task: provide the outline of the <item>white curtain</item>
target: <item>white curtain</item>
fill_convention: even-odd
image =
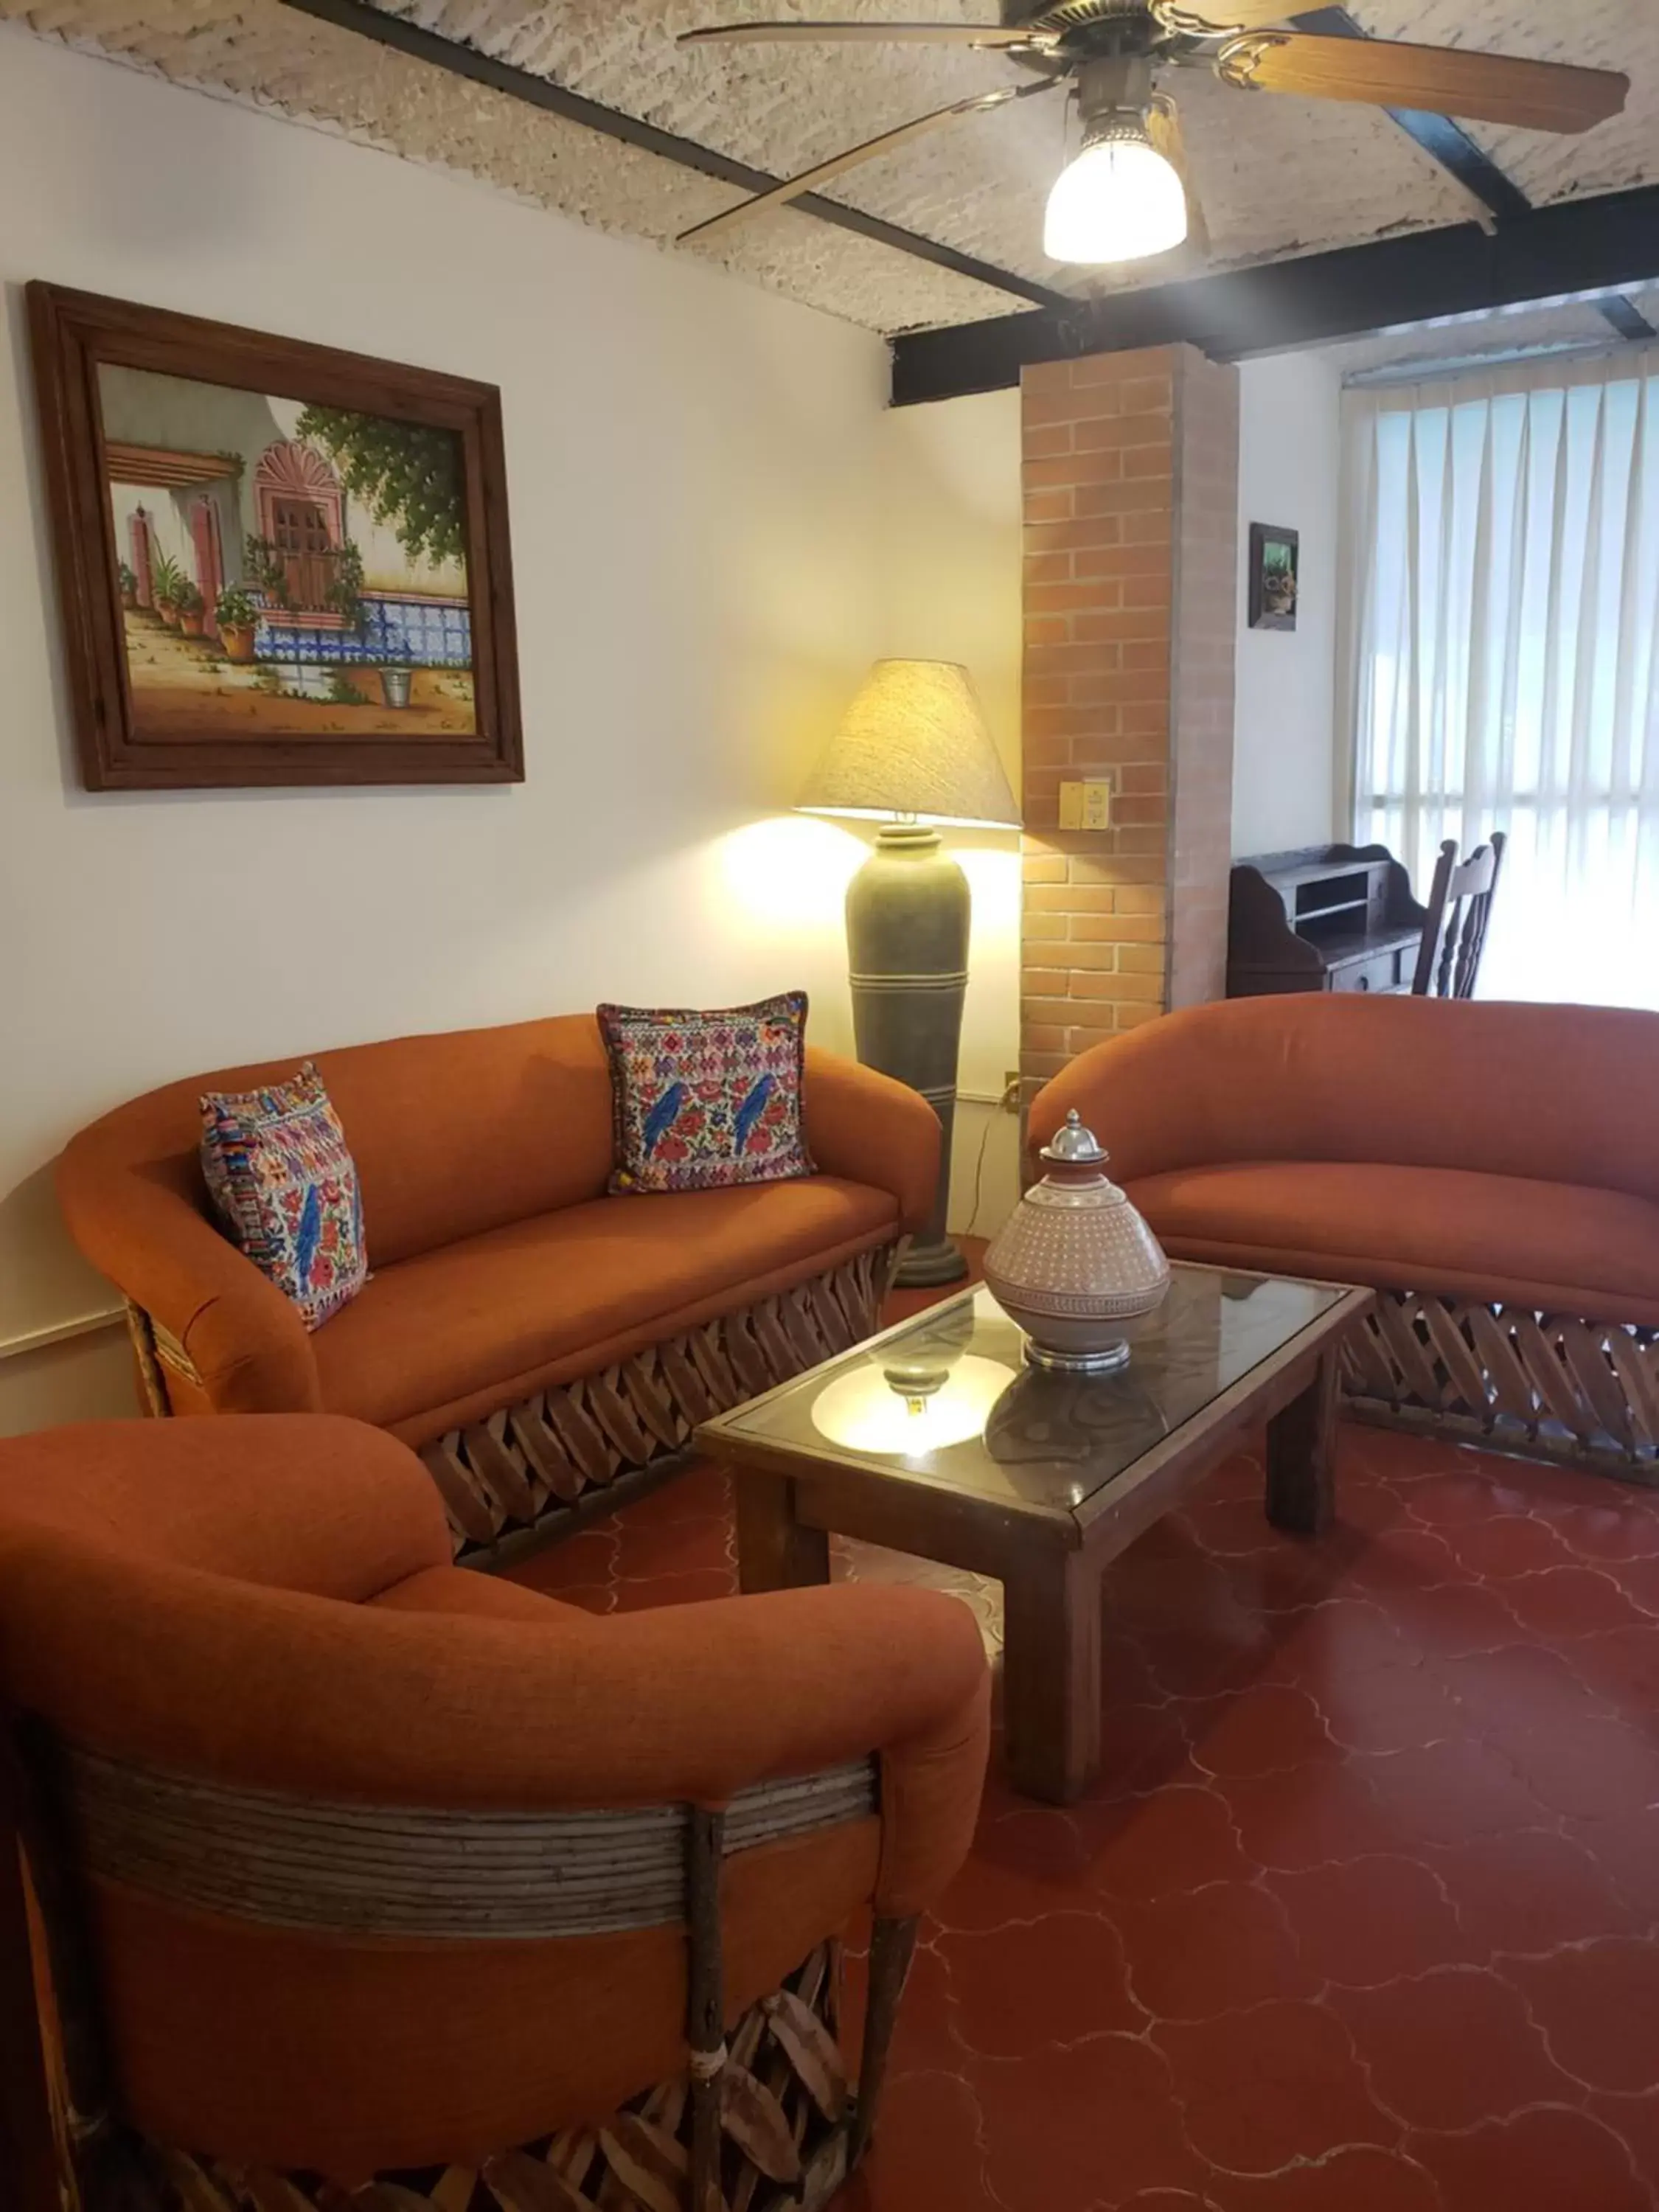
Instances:
[[[1440,841],[1455,836],[1465,854],[1500,828],[1509,839],[1480,981],[1480,995],[1659,1006],[1659,348],[1615,356],[1347,396],[1345,489],[1346,630],[1340,690],[1353,738],[1346,769],[1355,836],[1388,844],[1425,896]]]

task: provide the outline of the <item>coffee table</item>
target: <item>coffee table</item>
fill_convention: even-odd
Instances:
[[[746,1593],[829,1581],[830,1531],[1000,1579],[1005,1598],[1005,1711],[1007,1765],[1015,1785],[1036,1797],[1066,1802],[1085,1789],[1098,1771],[1101,1728],[1101,1573],[1107,1564],[1198,1484],[1241,1436],[1266,1420],[1266,1517],[1279,1528],[1316,1535],[1331,1516],[1340,1339],[1375,1301],[1369,1289],[1176,1263],[1170,1295],[1157,1313],[1129,1326],[1131,1362],[1113,1376],[1066,1376],[1026,1365],[1024,1335],[983,1288],[964,1291],[699,1428],[698,1445],[734,1474],[741,1586]]]

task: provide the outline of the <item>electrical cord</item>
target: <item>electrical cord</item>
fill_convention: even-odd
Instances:
[[[976,1155],[974,1178],[974,1194],[969,1224],[963,1234],[969,1236],[975,1235],[981,1201],[983,1169],[990,1131],[1000,1113],[1014,1110],[1018,1103],[1020,1081],[1017,1079],[1007,1085],[983,1126]]]
[[[981,1200],[982,1174],[988,1138],[994,1117],[993,1114],[988,1115],[982,1129],[977,1152],[974,1176],[974,1194],[969,1223],[963,1234],[970,1237],[975,1234]]]

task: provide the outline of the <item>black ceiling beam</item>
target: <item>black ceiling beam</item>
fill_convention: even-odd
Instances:
[[[904,404],[1012,386],[1026,364],[1186,341],[1222,361],[1358,336],[1400,325],[1615,289],[1659,278],[1659,185],[1532,209],[1489,234],[1472,222],[1182,282],[1119,292],[1092,302],[902,336],[893,344],[893,400]]]
[[[1614,293],[1594,302],[1603,318],[1618,335],[1629,341],[1640,342],[1659,336],[1654,325],[1635,304],[1621,294]]]
[[[694,141],[571,91],[532,71],[526,71],[362,0],[282,0],[291,9],[599,133],[751,194],[769,191],[781,179]],[[1067,305],[1067,295],[835,200],[809,192],[791,202],[794,210],[1043,307]]]

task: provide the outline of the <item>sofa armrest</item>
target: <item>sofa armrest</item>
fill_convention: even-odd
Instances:
[[[1121,1184],[1213,1154],[1203,1134],[1212,1098],[1224,1089],[1225,1079],[1196,1056],[1190,1061],[1170,1053],[1170,1024],[1179,1025],[1182,1018],[1174,1015],[1105,1041],[1085,1051],[1042,1087],[1031,1102],[1027,1118],[1027,1146],[1032,1157],[1049,1141],[1073,1108],[1109,1152],[1110,1175]]]
[[[936,1191],[942,1133],[937,1114],[918,1093],[897,1080],[842,1056],[809,1046],[805,1057],[805,1121],[808,1149],[822,1171],[892,1193],[898,1205],[902,1227],[917,1231],[927,1220]]]
[[[167,1164],[135,1165],[106,1157],[96,1126],[71,1141],[58,1164],[57,1194],[70,1235],[85,1257],[180,1346],[193,1366],[215,1413],[321,1412],[321,1386],[309,1338],[296,1307],[230,1240],[208,1222]]]
[[[906,1917],[935,1899],[968,1855],[979,1810],[988,1747],[990,1678],[977,1622],[964,1605],[940,1592],[842,1584],[656,1609],[592,1622],[581,1638],[582,1689],[564,1693],[581,1713],[585,1747],[574,1755],[590,1777],[600,1771],[615,1802],[648,1798],[719,1802],[757,1782],[876,1754],[881,1764],[882,1854],[874,1903],[878,1913]],[[578,1659],[574,1638],[563,1650],[562,1670]]]

